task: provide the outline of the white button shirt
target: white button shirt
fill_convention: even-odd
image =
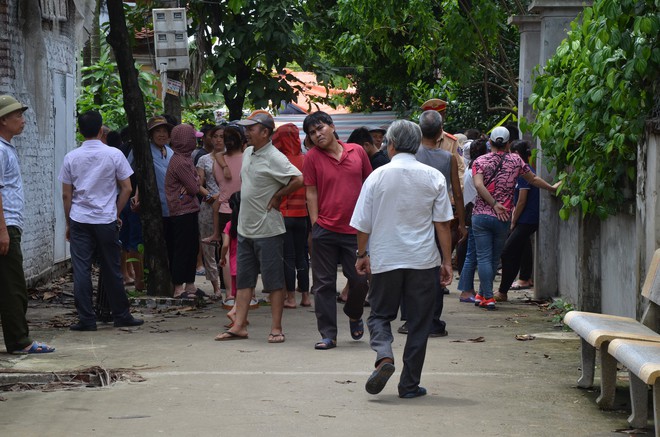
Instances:
[[[108,224],[114,222],[117,218],[116,202],[117,198],[117,183],[130,177],[134,173],[127,160],[120,150],[106,145],[98,140],[86,140],[80,147],[73,150],[65,156],[59,176],[60,182],[74,186],[70,218],[78,223],[93,224]]]
[[[369,245],[371,269],[372,273],[382,273],[398,269],[429,269],[440,265],[441,257],[435,241],[434,227],[433,222],[446,222],[454,218],[447,191],[445,178],[438,170],[417,161],[414,155],[407,153],[399,153],[393,157],[390,163],[376,169],[365,181],[352,216],[350,225],[361,232],[369,234]]]

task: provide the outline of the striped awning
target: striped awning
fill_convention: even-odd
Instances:
[[[383,112],[368,113],[331,114],[337,133],[341,141],[346,141],[352,132],[357,128],[364,126],[368,128],[376,128],[384,125],[388,125],[393,121],[397,119],[397,114],[392,111],[381,111]],[[306,136],[301,128],[306,115],[281,115],[274,117],[276,127],[288,123],[294,123],[300,130],[301,141]]]

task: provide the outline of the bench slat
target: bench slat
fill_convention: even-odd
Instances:
[[[607,349],[609,353],[639,377],[646,384],[653,385],[660,374],[660,344],[642,341],[618,339],[612,341]]]
[[[565,315],[564,322],[580,336],[590,344],[599,349],[603,342],[607,342],[619,338],[656,342],[660,342],[660,335],[631,318],[604,314],[575,311],[571,311]]]

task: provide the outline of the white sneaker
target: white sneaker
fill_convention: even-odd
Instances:
[[[253,298],[252,298],[250,302],[249,310],[250,309],[255,309],[259,308],[259,302],[257,299]]]

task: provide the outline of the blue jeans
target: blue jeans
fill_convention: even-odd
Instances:
[[[467,291],[474,291],[474,275],[477,267],[476,248],[473,230],[471,226],[468,231],[468,236],[467,247],[464,265],[460,273],[460,278],[458,286],[458,290],[462,292]]]
[[[485,215],[475,215],[472,219],[472,229],[474,233],[474,238],[476,246],[477,268],[479,274],[480,284],[480,289],[479,293],[487,299],[493,297],[493,282],[503,247],[506,240],[510,225],[509,221],[503,222],[493,216]]]

